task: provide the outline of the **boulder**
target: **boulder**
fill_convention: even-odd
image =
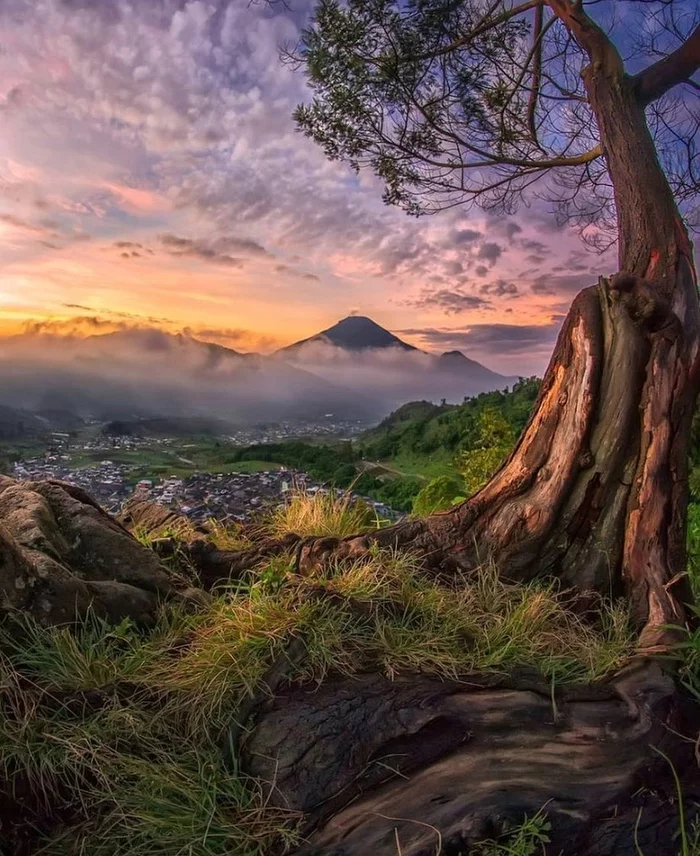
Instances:
[[[117,519],[133,533],[140,533],[152,539],[168,537],[173,537],[179,540],[188,541],[197,536],[206,532],[206,527],[197,527],[186,516],[167,507],[145,498],[133,497],[124,506]]]
[[[98,614],[115,621],[127,616],[139,622],[151,621],[159,602],[178,595],[171,576],[152,551],[143,546],[119,523],[109,515],[82,489],[59,481],[19,482],[7,477],[0,477],[0,615],[19,611],[30,614],[44,625],[71,622],[91,608]]]

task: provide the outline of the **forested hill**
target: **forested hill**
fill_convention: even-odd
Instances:
[[[382,460],[412,456],[419,458],[436,454],[451,457],[484,445],[506,444],[517,438],[528,419],[538,393],[541,380],[532,376],[516,383],[511,391],[492,391],[467,399],[460,405],[436,405],[426,401],[408,403],[391,414],[376,427],[363,434],[358,445],[364,457]],[[493,436],[484,436],[490,430]],[[498,419],[485,418],[484,414]]]

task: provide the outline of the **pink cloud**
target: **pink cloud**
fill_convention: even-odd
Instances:
[[[155,192],[108,182],[104,182],[100,185],[110,191],[131,214],[163,212],[171,210],[172,206],[169,200]]]

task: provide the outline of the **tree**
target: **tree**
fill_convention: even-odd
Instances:
[[[682,622],[689,591],[684,576],[689,435],[700,370],[700,313],[692,248],[677,202],[690,217],[697,190],[695,135],[699,123],[695,74],[700,64],[700,33],[697,4],[678,2],[605,3],[600,0],[346,0],[322,0],[294,56],[305,68],[315,98],[296,112],[298,126],[321,145],[329,157],[372,169],[386,182],[385,200],[416,215],[470,202],[511,212],[528,191],[547,195],[597,243],[614,224],[620,272],[582,291],[573,303],[561,331],[532,417],[509,459],[481,490],[453,510],[369,536],[305,545],[300,562],[316,563],[330,552],[352,556],[374,542],[414,548],[442,569],[469,572],[490,552],[503,573],[520,580],[547,573],[580,590],[626,592],[645,647],[664,642],[661,625]],[[612,19],[624,5],[647,10],[646,44],[633,44],[632,66],[623,60]]]

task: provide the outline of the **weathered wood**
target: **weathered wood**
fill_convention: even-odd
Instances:
[[[677,736],[690,727],[672,680],[646,661],[608,684],[556,692],[534,681],[473,678],[450,684],[415,677],[389,681],[379,676],[330,680],[314,693],[305,688],[293,689],[270,702],[246,748],[248,770],[271,784],[270,800],[308,813],[307,842],[297,856],[396,856],[398,840],[403,856],[428,856],[466,853],[470,845],[543,810],[553,825],[550,853],[580,856],[636,855],[633,832],[641,808],[640,845],[647,856],[677,856],[677,814],[667,763],[650,748],[658,745],[672,759],[684,783],[686,810],[691,817],[700,794],[700,781],[691,742]]]

